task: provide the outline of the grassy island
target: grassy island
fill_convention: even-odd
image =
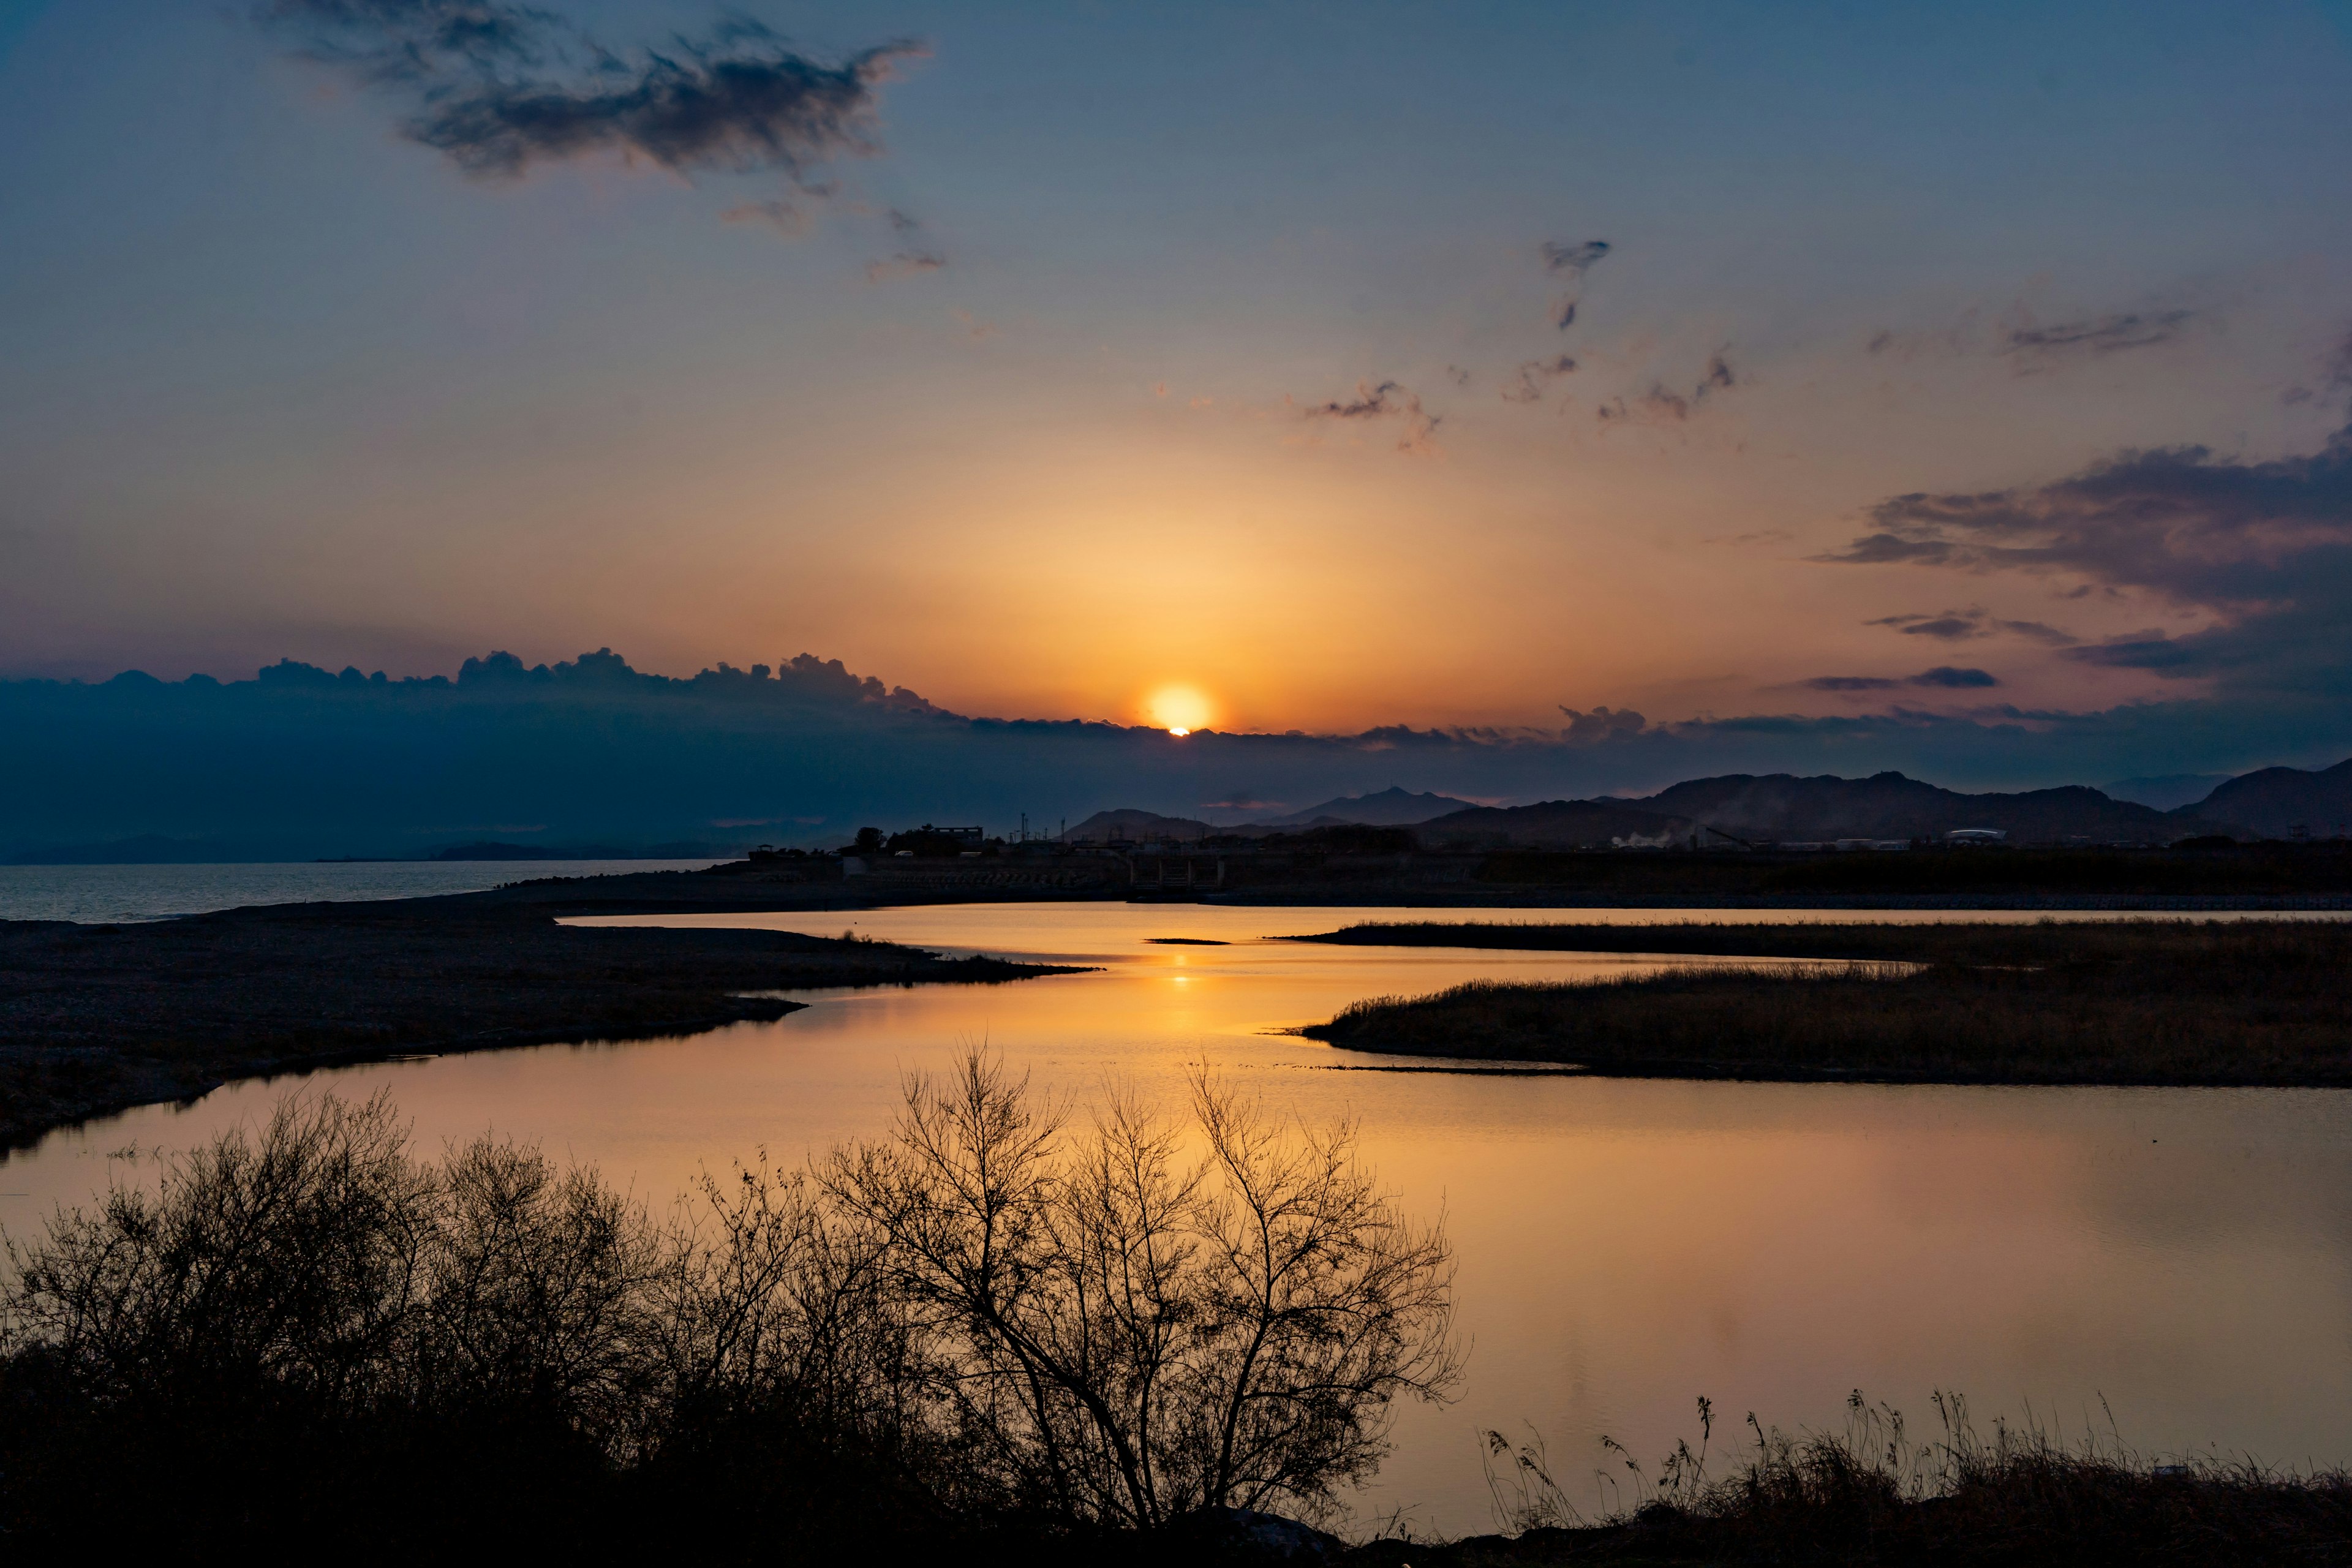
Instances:
[[[1359,926],[1299,940],[1351,943],[1687,955],[1752,962],[1690,966],[1592,983],[1473,984],[1431,996],[1368,999],[1304,1034],[1349,1049],[1456,1058],[1559,1062],[1620,1076],[2056,1084],[2352,1087],[2352,924],[2335,921],[2131,921],[2032,923],[1525,925],[1432,923]],[[1832,970],[1799,961],[1857,961]]]

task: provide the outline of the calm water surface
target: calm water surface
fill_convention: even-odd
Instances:
[[[1114,1076],[1179,1097],[1187,1063],[1207,1059],[1300,1115],[1360,1117],[1369,1156],[1414,1208],[1444,1211],[1459,1253],[1460,1327],[1472,1343],[1467,1383],[1455,1404],[1402,1413],[1392,1458],[1360,1507],[1367,1518],[1402,1505],[1425,1528],[1461,1531],[1492,1527],[1475,1435],[1539,1429],[1562,1475],[1592,1476],[1605,1433],[1653,1459],[1678,1436],[1696,1436],[1692,1398],[1706,1394],[1734,1425],[1748,1410],[1786,1426],[1836,1425],[1849,1389],[1890,1400],[1926,1425],[1931,1389],[1962,1389],[1980,1414],[2032,1412],[2076,1428],[2106,1402],[2126,1438],[2149,1450],[2220,1449],[2289,1463],[2352,1461],[2352,1095],[2332,1091],[2051,1089],[1691,1083],[1358,1069],[1396,1065],[1276,1034],[1371,994],[1423,992],[1472,978],[1612,974],[1663,959],[1302,946],[1258,940],[1352,922],[1365,910],[1096,905],[945,906],[827,916],[703,917],[674,921],[866,933],[938,948],[1094,963],[1101,972],[1013,984],[806,994],[814,1005],[782,1020],[677,1040],[518,1050],[349,1069],[299,1080],[353,1095],[389,1086],[427,1147],[492,1128],[595,1163],[652,1201],[759,1145],[790,1157],[887,1126],[902,1071],[943,1067],[968,1043],[987,1042],[1052,1086],[1083,1091]],[[80,1201],[110,1180],[152,1180],[156,1156],[263,1113],[296,1081],[226,1088],[188,1109],[152,1108],[50,1139],[0,1166],[0,1223],[20,1235],[57,1201]],[[1683,911],[1454,911],[1457,918],[1657,920]],[[1220,938],[1227,947],[1155,947],[1155,936]]]

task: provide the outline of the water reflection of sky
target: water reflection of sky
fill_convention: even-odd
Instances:
[[[1932,1388],[1965,1390],[1979,1412],[2039,1413],[2075,1427],[2105,1399],[2128,1439],[2155,1449],[2214,1444],[2284,1462],[2352,1460],[2341,1413],[2352,1405],[2352,1095],[2328,1091],[2128,1090],[1736,1084],[1334,1070],[1383,1065],[1277,1033],[1370,994],[1423,992],[1478,976],[1608,974],[1658,959],[1307,946],[1258,939],[1347,924],[1364,911],[1109,905],[969,906],[685,921],[862,933],[934,947],[1093,963],[1097,973],[1002,985],[821,993],[786,1019],[678,1040],[528,1049],[351,1069],[299,1080],[352,1094],[389,1087],[428,1146],[492,1127],[599,1164],[648,1199],[666,1200],[697,1168],[763,1146],[785,1159],[886,1125],[902,1070],[942,1065],[963,1045],[986,1040],[1054,1088],[1082,1091],[1111,1076],[1175,1095],[1188,1063],[1207,1059],[1299,1114],[1360,1116],[1369,1156],[1415,1207],[1444,1209],[1460,1253],[1461,1328],[1474,1342],[1468,1384],[1454,1405],[1407,1410],[1367,1513],[1405,1504],[1426,1527],[1473,1531],[1490,1523],[1475,1438],[1479,1428],[1541,1429],[1563,1474],[1590,1475],[1604,1433],[1652,1456],[1694,1428],[1691,1400],[1706,1394],[1735,1424],[1748,1409],[1785,1426],[1833,1424],[1856,1386],[1927,1422]],[[0,1220],[17,1232],[48,1204],[154,1164],[109,1152],[179,1146],[262,1110],[296,1084],[233,1085],[184,1110],[153,1107],[47,1142],[1,1165]],[[1154,947],[1155,935],[1223,939],[1224,947]]]

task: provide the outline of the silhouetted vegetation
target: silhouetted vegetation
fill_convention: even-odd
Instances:
[[[1204,1077],[1194,1087],[1196,1159],[1182,1154],[1186,1128],[1117,1094],[1083,1124],[977,1057],[947,1081],[912,1080],[894,1134],[788,1173],[757,1160],[657,1218],[588,1171],[488,1138],[421,1159],[387,1101],[289,1100],[258,1135],[232,1131],[170,1168],[155,1194],[121,1186],[9,1250],[0,1343],[0,1541],[56,1552],[147,1544],[201,1557],[225,1551],[441,1554],[491,1546],[557,1554],[824,1558],[957,1542],[961,1555],[1084,1543],[1110,1530],[1175,1542],[1212,1510],[1273,1507],[1315,1515],[1380,1460],[1391,1401],[1439,1395],[1454,1378],[1448,1249],[1441,1233],[1411,1224],[1356,1162],[1350,1128],[1285,1127]]]
[[[2157,1462],[2095,1432],[2071,1441],[1997,1422],[1990,1439],[1973,1430],[1961,1400],[1937,1395],[1943,1438],[1921,1445],[1909,1437],[1901,1414],[1853,1394],[1844,1432],[1791,1436],[1748,1417],[1750,1440],[1720,1477],[1708,1474],[1713,1410],[1701,1400],[1699,1446],[1681,1443],[1654,1475],[1614,1443],[1591,1489],[1559,1479],[1541,1442],[1486,1435],[1496,1509],[1514,1533],[1448,1543],[1383,1542],[1351,1553],[1351,1563],[1453,1568],[1507,1563],[1916,1565],[2166,1564],[2303,1564],[2352,1563],[2352,1479],[2340,1470],[2305,1475],[2273,1472],[2249,1461]],[[1570,1490],[1591,1498],[1591,1512],[1578,1508]]]
[[[1368,999],[1305,1034],[1348,1048],[1437,1057],[1569,1062],[1616,1075],[1769,1079],[1846,1078],[1958,1082],[2352,1086],[2351,924],[2338,921],[2130,921],[2031,923],[1360,927],[1310,940],[1431,945],[1865,961],[1833,971],[1793,962],[1684,968],[1591,983],[1475,983],[1428,997]]]

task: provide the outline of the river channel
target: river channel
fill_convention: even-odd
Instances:
[[[1600,976],[1679,959],[1306,945],[1264,940],[1381,917],[1378,911],[1082,904],[944,906],[829,915],[687,917],[666,921],[859,933],[943,950],[1092,964],[1096,972],[1010,984],[798,994],[813,1005],[781,1020],[672,1040],[542,1047],[394,1062],[222,1089],[188,1107],[152,1107],[62,1133],[0,1163],[0,1225],[23,1237],[58,1202],[83,1202],[110,1181],[152,1181],[159,1160],[308,1087],[357,1097],[388,1087],[427,1148],[492,1129],[589,1163],[653,1203],[759,1146],[785,1160],[887,1127],[905,1072],[940,1068],[982,1043],[1051,1087],[1081,1095],[1113,1079],[1179,1100],[1188,1064],[1206,1060],[1286,1113],[1359,1118],[1366,1155],[1413,1210],[1444,1214],[1458,1254],[1459,1328],[1469,1347],[1466,1381],[1453,1404],[1400,1412],[1393,1455],[1357,1507],[1365,1521],[1400,1510],[1424,1531],[1493,1529],[1478,1434],[1540,1435],[1579,1502],[1592,1503],[1604,1434],[1654,1462],[1678,1436],[1696,1439],[1696,1396],[1715,1400],[1718,1452],[1748,1411],[1785,1428],[1837,1426],[1850,1390],[1895,1405],[1933,1436],[1932,1390],[1961,1391],[1979,1416],[2033,1417],[2074,1434],[2090,1424],[2148,1452],[2221,1451],[2292,1466],[2352,1462],[2352,1092],[1787,1085],[1412,1070],[1282,1034],[1369,995],[1423,993],[1476,978]],[[1651,911],[1496,911],[1495,920],[1828,919]]]

